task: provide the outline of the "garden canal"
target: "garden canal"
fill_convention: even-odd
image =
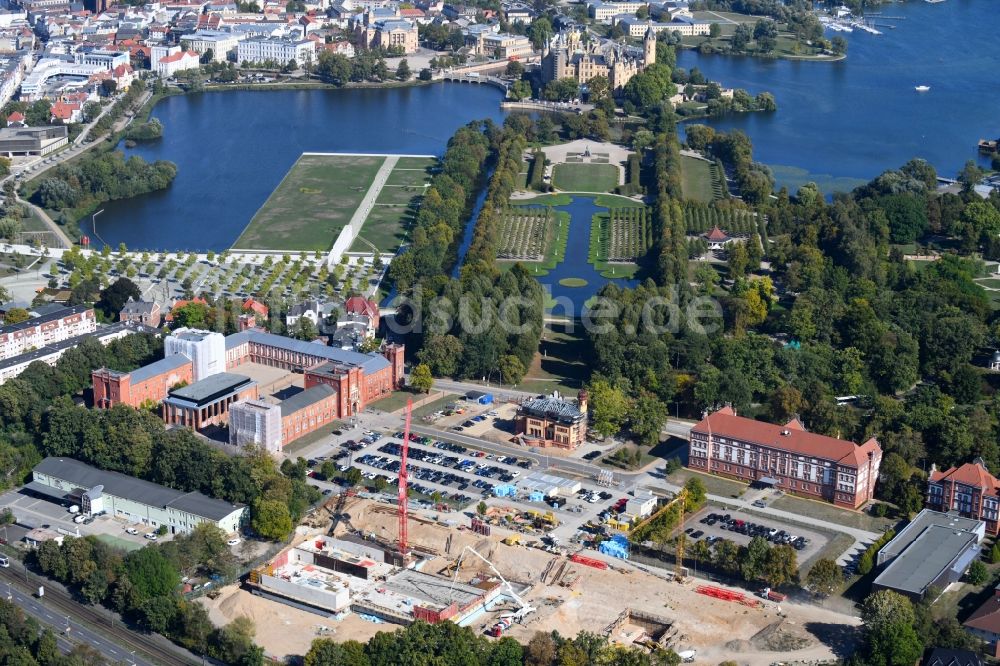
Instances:
[[[549,296],[554,314],[578,317],[583,312],[585,302],[594,297],[605,284],[612,282],[623,288],[635,286],[639,281],[634,279],[604,277],[589,260],[591,237],[591,227],[597,215],[608,212],[608,207],[598,205],[594,196],[574,196],[568,204],[551,206],[553,211],[567,213],[569,217],[557,215],[556,224],[569,223],[569,228],[566,237],[566,247],[563,260],[559,262],[545,274],[537,278]],[[531,271],[532,263],[524,263]]]

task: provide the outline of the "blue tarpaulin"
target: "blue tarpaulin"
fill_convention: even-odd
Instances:
[[[616,558],[625,559],[629,559],[629,545],[627,537],[620,535],[616,535],[610,539],[601,542],[598,548],[599,552]]]

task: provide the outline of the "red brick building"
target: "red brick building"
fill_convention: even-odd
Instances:
[[[980,457],[971,463],[941,471],[932,466],[928,481],[927,508],[943,512],[956,512],[965,517],[985,521],[987,533],[998,535],[998,512],[1000,512],[1000,480],[991,475]]]
[[[305,388],[326,384],[337,391],[338,418],[355,415],[368,404],[388,395],[404,384],[404,345],[385,344],[380,353],[367,354],[329,347],[322,343],[301,341],[256,330],[248,330],[226,337],[226,370],[232,370],[247,361],[305,373]]]
[[[338,405],[338,393],[332,388],[324,383],[305,390],[285,400],[280,403],[281,417],[281,443],[282,447],[329,424],[336,419],[339,412]]]
[[[118,404],[125,404],[137,409],[145,403],[158,403],[167,397],[169,390],[181,384],[191,384],[194,380],[192,363],[185,355],[174,354],[129,373],[118,372],[104,367],[91,372],[94,392],[94,406],[98,408],[110,408]]]
[[[689,468],[752,483],[770,484],[785,492],[830,502],[839,506],[856,509],[872,499],[883,452],[874,437],[861,444],[809,432],[795,418],[783,426],[741,417],[730,407],[725,407],[706,417],[692,428],[689,449]]]
[[[160,306],[155,302],[135,301],[131,297],[119,313],[119,321],[128,322],[145,325],[155,328],[159,327],[161,320],[161,311]]]

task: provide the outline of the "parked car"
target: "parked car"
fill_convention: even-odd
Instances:
[[[129,527],[125,530],[128,534],[132,535],[136,535],[138,534],[138,530],[133,527]]]
[[[755,507],[761,508],[765,508],[766,507],[766,503],[762,500],[756,500],[751,504]]]
[[[144,538],[151,541],[156,541],[158,537],[155,533],[151,532],[144,534]]]

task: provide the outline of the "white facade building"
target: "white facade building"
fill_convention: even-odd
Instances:
[[[228,54],[236,49],[239,42],[244,39],[244,35],[237,33],[218,31],[198,31],[192,34],[181,36],[182,45],[187,45],[188,49],[202,55],[211,50],[213,62],[227,62]]]
[[[300,65],[314,61],[315,55],[315,43],[311,40],[289,40],[277,38],[257,38],[240,41],[237,47],[237,63],[247,62],[257,64],[267,62],[279,63],[283,65],[293,60]]]
[[[165,357],[175,354],[183,354],[192,361],[194,381],[197,382],[210,376],[226,371],[226,347],[225,338],[221,333],[187,328],[182,328],[177,330],[165,339],[164,352]]]
[[[17,324],[0,327],[0,359],[6,359],[81,335],[95,332],[97,328],[95,314],[93,308],[86,306],[74,306],[59,309]]]
[[[107,472],[70,458],[48,457],[33,468],[33,480],[25,487],[29,490],[63,501],[79,502],[82,512],[90,515],[104,513],[116,518],[131,522],[144,523],[156,528],[164,525],[170,533],[188,533],[204,521],[214,524],[227,533],[238,532],[246,511],[245,507],[209,497],[197,492],[184,492],[115,472]]]
[[[151,50],[151,69],[163,78],[173,77],[176,72],[191,69],[197,69],[200,64],[198,55],[192,51],[182,51],[179,46],[153,46]]]
[[[282,430],[281,410],[280,406],[259,400],[245,400],[233,404],[229,410],[229,444],[241,448],[258,447],[274,454],[280,453],[282,448],[281,434]]]

